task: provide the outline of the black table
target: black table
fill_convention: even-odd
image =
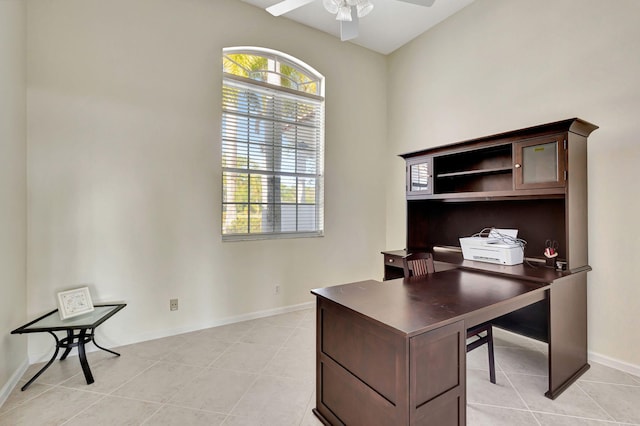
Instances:
[[[103,304],[95,306],[92,312],[64,320],[61,320],[57,309],[50,312],[12,331],[11,334],[17,334],[47,332],[54,337],[56,344],[55,352],[47,364],[34,375],[22,388],[22,392],[31,385],[53,362],[56,358],[60,349],[64,347],[65,351],[60,359],[64,361],[74,346],[78,348],[80,362],[87,384],[92,384],[94,380],[86,357],[85,344],[91,342],[100,349],[118,356],[121,354],[102,347],[96,343],[94,331],[97,327],[126,306],[126,304]],[[67,336],[60,340],[54,331],[66,331]]]

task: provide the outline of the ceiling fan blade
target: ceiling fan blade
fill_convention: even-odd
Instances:
[[[346,41],[357,38],[358,36],[359,19],[356,12],[355,7],[352,7],[352,21],[340,21],[340,27],[341,41]]]
[[[274,16],[279,16],[289,12],[293,10],[315,1],[316,0],[284,0],[271,6],[266,8],[267,11]]]
[[[397,1],[402,1],[408,3],[429,7],[433,5],[435,1],[436,0],[399,0]]]

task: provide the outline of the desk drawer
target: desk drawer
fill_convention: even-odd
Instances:
[[[399,268],[403,268],[403,266],[402,257],[400,256],[385,254],[384,257],[384,261],[385,265],[398,267]]]
[[[383,256],[384,262],[384,273],[383,280],[388,280],[402,278],[404,274],[403,273],[403,258],[406,254],[406,250],[397,250],[393,251],[380,252]]]

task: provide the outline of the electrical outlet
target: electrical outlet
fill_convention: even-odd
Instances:
[[[280,294],[280,287],[281,286],[277,285],[275,287],[275,293],[276,295]]]
[[[170,309],[171,311],[175,311],[178,310],[178,299],[170,299]]]

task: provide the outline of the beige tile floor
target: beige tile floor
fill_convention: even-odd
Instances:
[[[315,399],[314,384],[315,310],[299,311],[121,347],[121,358],[99,350],[88,355],[96,383],[87,386],[76,357],[61,362],[57,361],[25,392],[15,389],[0,410],[0,425],[238,425],[305,425],[320,425],[311,412]],[[468,425],[512,426],[525,425],[551,426],[586,425],[640,425],[640,378],[594,363],[589,371],[554,402],[546,398],[546,345],[496,329],[495,333],[496,349],[497,385],[488,382],[486,348],[480,348],[468,354],[467,363],[468,393]],[[31,365],[23,378],[28,379],[37,371],[39,365]]]

